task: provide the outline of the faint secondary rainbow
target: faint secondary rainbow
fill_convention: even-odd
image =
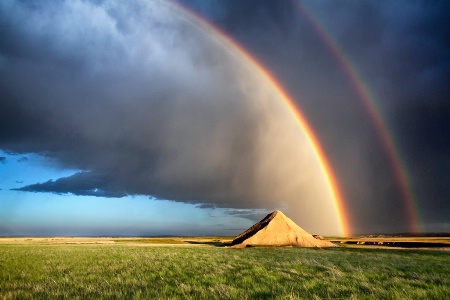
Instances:
[[[406,168],[403,164],[381,113],[375,102],[375,98],[371,93],[369,88],[364,82],[351,61],[335,40],[330,33],[314,14],[303,5],[297,1],[295,2],[301,14],[311,26],[335,58],[340,67],[347,77],[353,89],[355,90],[371,120],[374,126],[375,131],[381,142],[388,158],[396,181],[398,186],[408,219],[410,230],[414,232],[421,232],[419,219],[420,220],[416,202],[410,186],[410,181],[406,172]]]
[[[332,199],[341,235],[346,236],[351,235],[343,201],[339,188],[333,174],[332,170],[318,141],[302,113],[290,97],[277,81],[271,73],[248,52],[240,45],[220,30],[200,16],[179,4],[170,1],[172,9],[174,8],[185,17],[188,16],[194,26],[204,32],[220,44],[224,48],[235,53],[242,58],[270,84],[280,97],[304,133],[310,145],[319,164],[321,170],[323,174]]]

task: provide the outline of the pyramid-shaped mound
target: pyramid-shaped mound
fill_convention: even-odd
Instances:
[[[303,247],[335,247],[335,245],[329,241],[317,239],[297,225],[289,218],[285,216],[282,212],[277,210],[268,215],[262,220],[251,227],[247,230],[236,237],[231,243],[232,246],[237,247],[244,247],[254,245],[290,246]]]

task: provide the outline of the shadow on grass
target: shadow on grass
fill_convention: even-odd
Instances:
[[[193,244],[200,245],[198,244],[204,245],[208,245],[218,247],[222,247],[231,246],[231,244],[230,242],[212,241],[191,241],[187,240],[184,242],[190,243],[188,244]]]

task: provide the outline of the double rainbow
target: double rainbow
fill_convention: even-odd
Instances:
[[[403,162],[384,119],[375,101],[375,96],[371,93],[370,89],[359,74],[351,60],[346,54],[333,37],[329,30],[320,22],[320,18],[314,16],[313,12],[304,5],[298,1],[294,1],[301,16],[309,23],[315,32],[331,53],[349,81],[350,85],[356,92],[362,104],[374,127],[374,129],[383,147],[388,158],[396,182],[399,189],[409,224],[409,230],[414,233],[421,232],[419,213],[417,202],[412,191],[410,181]]]
[[[216,27],[195,13],[177,3],[170,2],[171,9],[218,43],[225,49],[235,54],[242,59],[259,74],[277,93],[304,133],[317,159],[334,205],[341,235],[346,236],[351,235],[350,227],[343,200],[330,165],[317,139],[297,105],[270,72],[240,45]],[[416,202],[410,188],[410,182],[392,138],[388,133],[388,129],[372,94],[356,70],[352,65],[351,61],[326,29],[310,11],[299,2],[295,2],[301,15],[305,18],[332,54],[359,97],[363,106],[372,122],[375,130],[382,144],[390,163],[396,181],[399,188],[412,232],[420,232],[419,219],[416,206]]]

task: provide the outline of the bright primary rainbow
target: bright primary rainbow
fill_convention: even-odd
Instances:
[[[381,113],[369,88],[352,64],[350,59],[340,47],[331,34],[312,12],[299,2],[295,1],[299,12],[311,26],[331,53],[346,76],[359,97],[363,106],[371,120],[388,158],[403,201],[409,224],[409,230],[413,232],[421,232],[420,220],[416,201],[410,187],[410,182],[404,165],[397,150]],[[189,18],[192,23],[222,45],[226,50],[235,52],[254,68],[275,90],[288,108],[303,131],[317,158],[329,189],[335,208],[342,236],[347,236],[351,235],[349,222],[345,212],[344,203],[331,168],[318,141],[299,108],[277,81],[272,74],[247,51],[231,38],[200,16],[177,3],[170,2],[172,7],[184,16]]]
[[[350,236],[351,234],[349,227],[348,219],[346,215],[343,200],[331,168],[318,141],[302,113],[295,103],[277,81],[271,73],[248,52],[236,42],[220,30],[204,19],[193,12],[177,3],[170,2],[172,9],[179,13],[196,27],[218,42],[222,47],[237,54],[247,62],[254,70],[260,74],[277,93],[304,133],[317,159],[322,172],[332,200],[336,214],[340,232],[342,236]]]

